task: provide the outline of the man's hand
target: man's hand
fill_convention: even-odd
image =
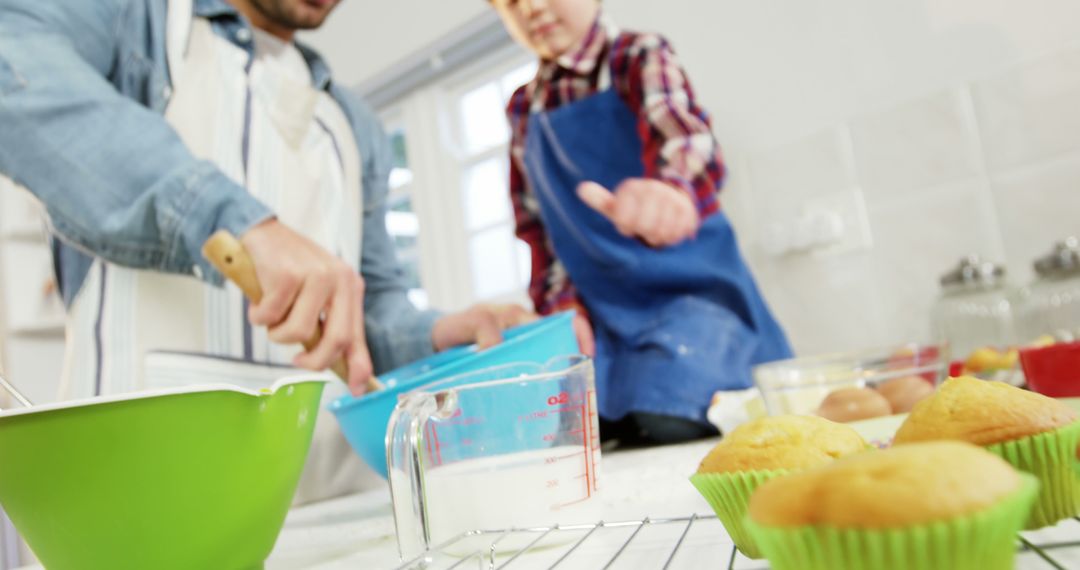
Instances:
[[[651,246],[659,248],[674,245],[694,236],[698,229],[700,220],[694,203],[686,192],[667,183],[655,179],[635,178],[623,182],[612,192],[594,182],[585,182],[579,185],[577,191],[578,195],[586,204],[612,221],[618,231],[625,236],[641,239]]]
[[[512,304],[478,304],[462,312],[444,316],[435,322],[432,332],[432,343],[438,352],[458,345],[476,343],[482,350],[502,342],[502,330],[536,320],[538,317],[521,306]]]
[[[293,365],[312,370],[325,370],[340,357],[345,359],[349,372],[348,385],[355,395],[362,393],[373,371],[363,329],[363,280],[351,267],[316,244],[275,220],[270,220],[251,229],[239,238],[252,258],[264,294],[260,303],[250,306],[249,319],[253,325],[268,327],[269,338],[279,344],[300,344],[313,337],[321,320],[323,327],[322,339],[315,347],[297,356]]]

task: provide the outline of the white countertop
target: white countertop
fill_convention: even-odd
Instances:
[[[267,564],[267,570],[319,569],[394,568],[399,564],[388,492],[383,490],[297,509],[291,513],[273,554]],[[602,518],[606,521],[640,520],[646,517],[683,517],[695,514],[712,515],[708,506],[686,478],[697,469],[698,462],[716,441],[707,441],[692,444],[605,454],[602,460]],[[701,520],[693,525],[670,568],[725,568],[733,546],[722,527],[716,520]],[[686,525],[682,523],[675,525],[658,525],[644,529],[619,558],[613,568],[658,569],[663,567]],[[586,569],[603,567],[633,529],[605,529],[597,532],[561,564],[559,568]],[[1024,535],[1035,544],[1080,541],[1080,522],[1066,521],[1057,527]],[[525,555],[514,561],[513,568],[548,568],[569,548],[568,544]],[[1051,550],[1053,556],[1066,568],[1080,568],[1080,546]],[[1017,568],[1035,570],[1054,568],[1031,552],[1018,554]],[[735,567],[741,569],[765,569],[765,561],[752,561],[741,557]],[[572,524],[593,521],[565,521]]]
[[[274,552],[267,564],[267,570],[314,568],[321,570],[367,568],[393,568],[399,563],[388,491],[380,490],[316,505],[298,508],[291,512]],[[700,460],[716,441],[708,441],[686,445],[604,454],[601,464],[601,512],[605,521],[641,520],[646,517],[680,517],[695,514],[712,514],[707,504],[690,484],[687,477],[695,471]],[[685,525],[673,525],[669,528],[650,528],[649,538],[644,533],[633,542],[661,553],[672,548]],[[730,555],[731,543],[717,521],[696,522],[693,535],[695,539],[699,532],[714,539],[709,559],[714,565],[717,555]],[[612,530],[613,538],[597,536],[590,537],[588,545],[595,543],[597,552],[611,554],[625,539],[628,533]],[[548,567],[551,562],[550,550],[537,555],[524,556],[514,563],[515,568]],[[587,553],[584,547],[563,565],[568,568],[584,567],[576,558]],[[626,557],[628,562],[640,559],[641,553]],[[564,521],[570,524],[597,522],[590,521]],[[693,550],[689,540],[682,549]],[[698,567],[689,560],[685,567]],[[653,530],[661,530],[655,537],[651,536]]]
[[[295,509],[290,513],[275,548],[266,565],[267,570],[319,570],[392,569],[399,565],[388,488]],[[602,460],[600,505],[603,519],[607,522],[689,516],[695,513],[711,516],[710,508],[686,479],[715,441],[706,441],[692,444],[605,454]],[[678,569],[725,568],[733,545],[716,520],[700,520],[692,526],[670,567]],[[662,569],[686,526],[682,524],[654,525],[644,528],[612,567],[619,569]],[[634,528],[601,528],[558,567],[576,569],[602,568]],[[549,568],[574,542],[563,540],[563,545],[531,552],[514,561],[513,569]],[[1080,522],[1067,521],[1056,527],[1024,535],[1036,544],[1080,541]],[[1064,568],[1080,568],[1080,547],[1053,549],[1052,554]],[[1018,554],[1017,568],[1028,570],[1054,569],[1032,552]],[[762,570],[768,567],[764,561],[753,561],[740,557],[735,568]],[[573,524],[593,521],[565,521]],[[584,530],[571,537],[584,536]]]

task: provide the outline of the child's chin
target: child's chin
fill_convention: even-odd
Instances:
[[[544,40],[534,44],[536,53],[545,59],[555,59],[565,54],[568,50],[568,46],[560,42],[553,42]]]

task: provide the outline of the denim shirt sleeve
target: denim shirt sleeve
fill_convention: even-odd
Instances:
[[[381,373],[404,365],[433,353],[431,333],[435,320],[441,315],[434,311],[419,311],[407,298],[407,283],[402,269],[397,259],[393,242],[386,229],[387,199],[389,191],[388,180],[392,164],[390,145],[380,124],[372,111],[359,99],[336,86],[331,86],[331,93],[343,108],[351,122],[363,160],[363,236],[361,270],[366,286],[365,309],[365,325],[367,341],[376,373]]]
[[[200,274],[214,283],[222,278],[201,258],[202,243],[217,229],[226,229],[238,236],[273,213],[210,163],[194,158],[162,115],[119,93],[109,78],[122,64],[155,64],[129,61],[139,55],[123,48],[122,31],[139,24],[130,20],[147,17],[146,0],[101,0],[72,2],[53,0],[0,0],[0,171],[26,187],[45,204],[54,233],[77,248],[117,264],[170,272]]]

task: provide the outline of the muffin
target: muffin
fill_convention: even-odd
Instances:
[[[1015,471],[1006,461],[968,443],[948,441],[904,445],[884,451],[848,457],[821,467],[766,482],[751,496],[747,528],[774,570],[870,570],[904,568],[955,570],[986,570],[1011,568],[1015,553],[1015,536],[1027,519],[1039,485],[1033,476]]]
[[[744,526],[749,497],[760,484],[787,473],[822,466],[838,458],[866,450],[869,446],[856,431],[849,427],[814,416],[780,416],[759,418],[736,428],[711,450],[701,463],[691,482],[707,500],[741,552],[752,558],[761,558],[760,553]]]
[[[1051,525],[1080,513],[1080,475],[1077,471],[1077,448],[1080,443],[1080,423],[1075,412],[1060,401],[999,382],[990,382],[968,377],[948,379],[934,395],[918,403],[896,434],[894,441],[896,445],[937,440],[959,440],[982,446],[1003,458],[1018,469],[1030,473],[1039,479],[1041,492],[1026,528],[1033,529]]]

